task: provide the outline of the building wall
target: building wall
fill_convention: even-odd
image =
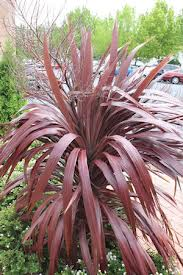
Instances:
[[[5,44],[8,39],[12,39],[13,34],[15,27],[14,29],[15,23],[15,12],[13,7],[10,3],[9,0],[0,0],[0,54],[2,54],[2,51]]]

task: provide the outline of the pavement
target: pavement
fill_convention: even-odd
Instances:
[[[174,190],[175,184],[172,179],[171,181],[168,177],[164,176],[165,180],[160,179],[158,176],[152,175],[153,180],[154,184],[160,187],[175,198],[177,205],[178,206],[174,207],[166,201],[162,199],[160,199],[160,203],[165,213],[169,220],[173,230],[175,238],[174,244],[177,251],[180,257],[183,259],[183,179],[180,180],[180,181],[182,188],[182,192],[179,187],[177,188],[175,196],[174,195]],[[154,89],[161,90],[170,94],[183,101],[183,84],[179,84],[177,85],[169,83],[155,82],[153,86],[151,87]],[[181,268],[181,274],[183,275],[183,268]]]
[[[170,222],[174,239],[174,245],[176,250],[181,258],[183,259],[183,178],[181,181],[180,179],[180,184],[182,187],[182,192],[178,186],[177,188],[175,196],[174,193],[174,189],[175,185],[174,181],[165,176],[164,175],[165,180],[164,180],[153,174],[152,176],[153,182],[156,186],[161,187],[162,190],[166,191],[166,192],[174,197],[176,201],[176,207],[172,206],[172,204],[170,204],[165,200],[160,198],[160,202],[161,206]],[[146,249],[149,248],[153,249],[153,246],[152,246],[148,244],[143,240],[140,238],[141,240],[144,247],[145,245]],[[177,267],[180,269],[181,275],[183,275],[183,267],[179,266]]]
[[[175,199],[177,204],[176,208],[172,207],[172,205],[168,204],[165,200],[161,200],[161,204],[163,209],[165,213],[169,219],[172,226],[178,238],[180,243],[178,243],[175,239],[175,247],[181,258],[183,259],[183,178],[180,182],[182,187],[182,191],[178,187],[175,195]],[[183,85],[179,84],[180,85],[175,85],[164,83],[158,83],[158,82],[153,85],[153,89],[154,88],[165,91],[174,96],[182,101],[183,99]],[[162,189],[172,195],[174,195],[174,182],[171,180],[165,181],[161,180],[156,176],[153,175],[153,179],[154,183],[161,187]],[[183,275],[183,269],[182,271],[181,275],[182,273]]]
[[[153,87],[153,89],[161,90],[170,94],[175,97],[181,99],[179,100],[183,100],[183,84],[177,84],[177,85],[175,84],[159,82],[155,82],[152,87]]]
[[[177,235],[178,240],[177,241],[175,237],[175,247],[181,258],[183,259],[183,181],[180,181],[180,186],[182,186],[182,190],[181,191],[178,185],[176,192],[174,197],[174,189],[175,185],[174,181],[167,178],[168,181],[163,181],[165,180],[160,179],[156,176],[153,175],[153,180],[154,184],[160,187],[175,198],[177,206],[175,207],[174,207],[166,201],[162,199],[160,199],[160,203],[162,208],[167,216],[169,220],[175,235]]]

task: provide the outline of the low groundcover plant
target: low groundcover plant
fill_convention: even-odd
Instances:
[[[152,242],[168,267],[169,258],[176,257],[181,262],[180,258],[174,248],[170,227],[167,219],[159,203],[160,196],[175,206],[174,199],[164,192],[152,182],[151,173],[159,175],[165,174],[174,179],[177,185],[179,175],[183,176],[183,167],[181,163],[183,142],[181,129],[183,114],[182,103],[163,92],[147,89],[159,70],[171,59],[168,55],[144,80],[141,68],[127,78],[128,68],[137,51],[142,45],[138,46],[128,55],[128,44],[118,54],[118,29],[115,23],[111,44],[103,56],[95,73],[92,72],[93,62],[92,58],[91,33],[83,30],[80,50],[77,49],[72,31],[68,34],[70,49],[71,62],[64,66],[63,75],[65,83],[59,85],[52,70],[51,61],[46,37],[44,41],[44,63],[50,85],[50,92],[35,95],[36,103],[26,105],[22,110],[22,114],[10,123],[11,128],[4,138],[0,153],[0,176],[8,175],[7,182],[4,190],[1,194],[1,198],[25,181],[26,187],[19,193],[16,203],[16,210],[24,220],[31,220],[31,225],[24,238],[24,242],[28,242],[32,251],[36,251],[40,259],[44,256],[44,247],[48,247],[50,261],[49,266],[49,275],[55,273],[60,256],[64,263],[73,266],[77,266],[77,260],[82,258],[89,274],[97,274],[98,269],[104,272],[107,268],[106,243],[110,240],[118,245],[127,274],[146,275],[150,273],[155,274],[157,269],[151,258],[139,242],[137,235],[137,229],[142,232],[143,237]],[[24,161],[24,173],[14,180],[9,178],[20,161]],[[121,64],[118,76],[114,77],[114,72],[119,59]],[[99,79],[98,72],[105,63],[103,73]],[[36,141],[35,146],[31,145]]]

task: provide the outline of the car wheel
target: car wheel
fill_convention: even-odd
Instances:
[[[178,84],[180,80],[179,79],[178,77],[174,77],[171,79],[171,83],[174,84]]]

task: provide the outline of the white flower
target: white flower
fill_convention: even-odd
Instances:
[[[113,255],[113,260],[116,260],[117,259],[116,255]]]

